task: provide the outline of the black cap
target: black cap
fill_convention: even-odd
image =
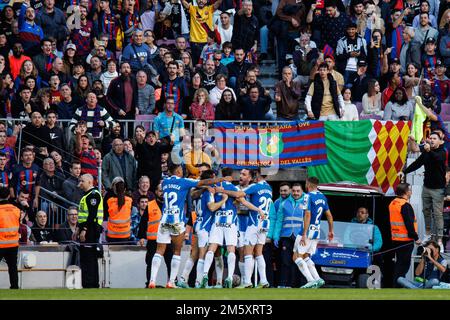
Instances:
[[[427,38],[425,43],[427,44],[430,43],[434,43],[432,44],[436,43],[436,41],[433,37],[429,37]]]
[[[436,66],[436,68],[439,67],[447,67],[445,65],[442,61],[438,59],[436,62],[435,68]]]
[[[400,64],[400,60],[397,58],[393,58],[392,60],[391,58],[390,64]]]
[[[364,60],[359,60],[357,64],[358,67],[363,67],[367,66],[367,62]]]

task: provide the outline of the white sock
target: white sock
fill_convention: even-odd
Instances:
[[[174,255],[172,257],[171,265],[170,282],[174,283],[175,280],[177,276],[180,264],[180,256]]]
[[[197,263],[197,267],[196,282],[200,282],[202,278],[203,275],[204,265],[205,260],[203,259],[199,259]]]
[[[314,279],[310,272],[308,267],[305,261],[301,258],[297,258],[295,261],[295,263],[298,267],[301,273],[304,275],[308,282],[314,281]]]
[[[268,282],[266,276],[266,265],[263,254],[261,255],[256,257],[256,260],[258,271],[260,278],[260,283],[264,284]]]
[[[321,279],[315,267],[315,265],[313,261],[308,257],[309,258],[304,259],[304,260],[306,263],[310,272],[310,273],[314,279],[314,280],[318,280]]]
[[[191,272],[194,265],[194,262],[190,256],[188,260],[187,260],[185,265],[183,269],[181,277],[182,281],[187,282],[189,278],[189,276]]]
[[[209,270],[211,266],[214,257],[214,253],[212,251],[208,251],[205,257],[204,262],[203,275],[208,275]]]
[[[244,257],[245,269],[245,284],[250,284],[253,272],[254,264],[254,260],[252,255],[247,255]]]
[[[236,256],[234,252],[230,253],[228,253],[227,261],[228,269],[228,278],[232,279],[234,274],[235,266]]]
[[[150,282],[156,282],[156,278],[160,267],[162,257],[160,254],[156,253],[155,253],[152,259],[151,267],[151,271]]]
[[[222,284],[223,278],[223,268],[224,266],[223,257],[222,255],[218,257],[215,257],[215,262],[216,280],[216,284]]]
[[[239,269],[241,276],[241,283],[246,283],[245,280],[245,263],[240,261],[239,262]]]

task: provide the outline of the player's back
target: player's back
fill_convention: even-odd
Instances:
[[[310,210],[311,214],[310,224],[308,232],[308,238],[313,239],[317,239],[320,235],[320,221],[323,213],[329,210],[327,199],[324,194],[317,190],[308,193],[309,201],[308,209]]]
[[[208,203],[215,201],[213,196],[209,191],[205,190],[201,195],[199,199],[197,199],[197,208],[196,206],[198,223],[200,223],[199,227],[200,229],[204,229],[209,232],[210,231],[213,220],[214,213],[210,211],[208,207]]]
[[[272,189],[270,185],[265,181],[260,181],[253,184],[243,190],[250,196],[250,202],[257,207],[262,209],[266,214],[268,218],[270,211],[273,204],[272,197]],[[259,213],[250,209],[249,214],[250,212],[249,221],[249,225],[258,225],[258,217]]]
[[[178,176],[171,176],[163,180],[162,187],[164,201],[163,204],[163,209],[162,211],[163,215],[178,215],[180,220],[180,221],[184,221],[185,215],[185,210],[184,210],[186,199],[187,194],[191,188],[196,186],[198,184],[198,180],[176,177]]]

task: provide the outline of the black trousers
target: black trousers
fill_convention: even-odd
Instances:
[[[292,261],[293,254],[293,250],[295,242],[295,237],[294,236],[290,237],[284,237],[280,238],[279,244],[280,250],[280,268],[279,281],[278,285],[281,286],[295,287],[299,287],[302,276],[296,264]]]
[[[410,268],[412,252],[414,248],[414,241],[403,242],[405,241],[392,241],[393,248],[399,247],[396,251],[395,249],[396,261],[394,267],[394,273],[393,282],[394,280],[393,287],[399,287],[396,280],[400,277],[404,277]]]
[[[263,256],[266,263],[266,277],[271,287],[275,286],[274,285],[274,257],[273,259],[274,253],[274,248],[272,243],[266,243],[263,248]]]
[[[151,273],[151,269],[152,261],[153,257],[156,252],[157,244],[156,240],[149,240],[148,239],[146,248],[147,248],[146,258],[145,259],[147,267],[146,268],[146,279],[147,277],[146,287],[148,286],[150,279]],[[168,244],[165,251],[164,255],[164,259],[167,267],[168,277],[170,276],[171,264],[172,257],[173,255],[173,251],[172,244]]]
[[[82,284],[83,288],[99,288],[99,276],[98,259],[96,246],[86,246],[80,245],[80,260],[82,275]]]
[[[18,274],[17,265],[18,247],[14,247],[10,248],[0,248],[0,261],[4,258],[5,258],[8,268],[9,277],[10,283],[10,289],[19,289],[18,284]]]

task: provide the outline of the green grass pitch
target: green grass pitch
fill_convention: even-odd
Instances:
[[[429,290],[420,289],[416,290],[404,289],[381,289],[377,290],[361,289],[328,289],[324,288],[320,289],[109,289],[105,288],[103,289],[83,289],[79,290],[59,289],[7,290],[0,290],[0,300],[8,299],[19,300],[120,300],[239,300],[342,300],[450,300],[450,290]]]

